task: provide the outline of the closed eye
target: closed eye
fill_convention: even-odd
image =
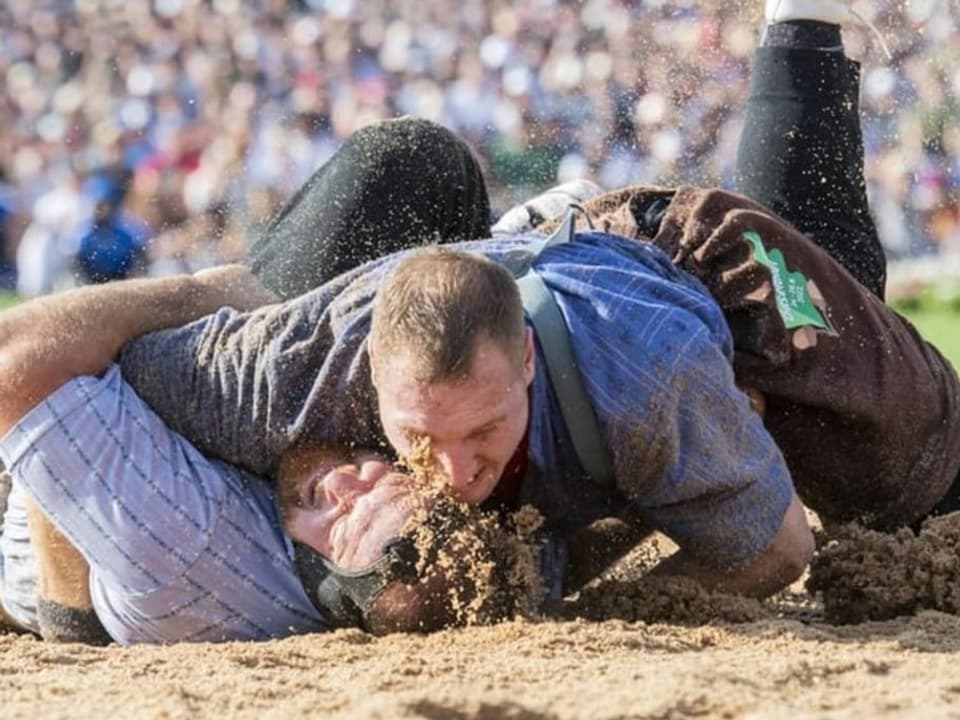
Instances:
[[[469,434],[468,438],[474,440],[481,440],[485,439],[497,430],[497,424],[493,424],[484,426],[473,431]]]

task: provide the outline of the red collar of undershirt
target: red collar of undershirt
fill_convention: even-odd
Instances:
[[[520,490],[525,476],[528,464],[528,447],[529,427],[508,462],[498,483],[491,494],[485,502],[488,507],[515,510],[519,507]]]

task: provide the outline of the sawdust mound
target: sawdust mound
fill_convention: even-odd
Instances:
[[[689,578],[650,576],[648,571],[668,553],[656,538],[641,544],[613,570],[561,602],[544,602],[546,594],[539,571],[542,517],[530,506],[511,514],[487,512],[444,498],[430,512],[429,521],[420,524],[417,534],[422,565],[419,569],[426,581],[441,575],[448,607],[452,608],[451,626],[472,626],[492,624],[507,620],[580,619],[594,621],[617,620],[697,626],[715,622],[742,623],[773,617],[772,607],[755,599],[707,590]]]
[[[824,534],[821,547],[811,565],[807,590],[821,593],[826,619],[830,622],[845,624],[874,620],[884,620],[928,609],[960,615],[960,512],[926,520],[918,535],[906,527],[892,535],[870,530],[855,525],[840,526]]]
[[[773,607],[755,599],[708,590],[689,578],[650,575],[650,571],[662,560],[676,550],[676,546],[664,536],[655,533],[650,535],[609,571],[567,600],[556,614],[563,619],[582,619],[592,621],[621,620],[629,622],[662,623],[694,627],[718,622],[731,623],[749,622],[775,616]]]
[[[773,613],[769,606],[755,599],[706,590],[696,582],[687,578],[649,576],[642,578],[608,580],[585,589],[567,610],[567,618],[577,617],[595,621],[618,619],[630,622],[663,623],[696,626],[719,622],[735,623],[750,622],[771,617]]]

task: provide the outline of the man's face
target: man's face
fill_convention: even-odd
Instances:
[[[399,535],[407,519],[424,503],[423,496],[415,491],[408,476],[395,472],[390,464],[374,454],[358,455],[352,463],[344,463],[342,458],[321,450],[307,449],[292,452],[282,463],[278,477],[285,529],[294,540],[310,546],[343,570],[364,570],[382,557],[385,544]]]
[[[436,467],[448,480],[451,492],[462,501],[476,505],[489,497],[526,430],[529,412],[527,390],[535,372],[532,334],[527,330],[522,364],[510,358],[497,344],[486,338],[477,339],[470,375],[462,380],[426,383],[415,380],[416,359],[405,353],[376,363],[374,381],[378,394],[381,421],[388,440],[401,456],[410,458],[419,442],[428,441]]]

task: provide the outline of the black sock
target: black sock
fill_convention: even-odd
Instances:
[[[38,623],[42,639],[49,642],[72,643],[83,643],[95,645],[107,645],[113,641],[100,622],[94,610],[73,608],[38,597],[37,606]]]
[[[814,49],[826,51],[843,52],[843,45],[840,25],[832,24],[809,20],[791,20],[766,26],[761,45],[769,47],[781,47],[797,49]]]

